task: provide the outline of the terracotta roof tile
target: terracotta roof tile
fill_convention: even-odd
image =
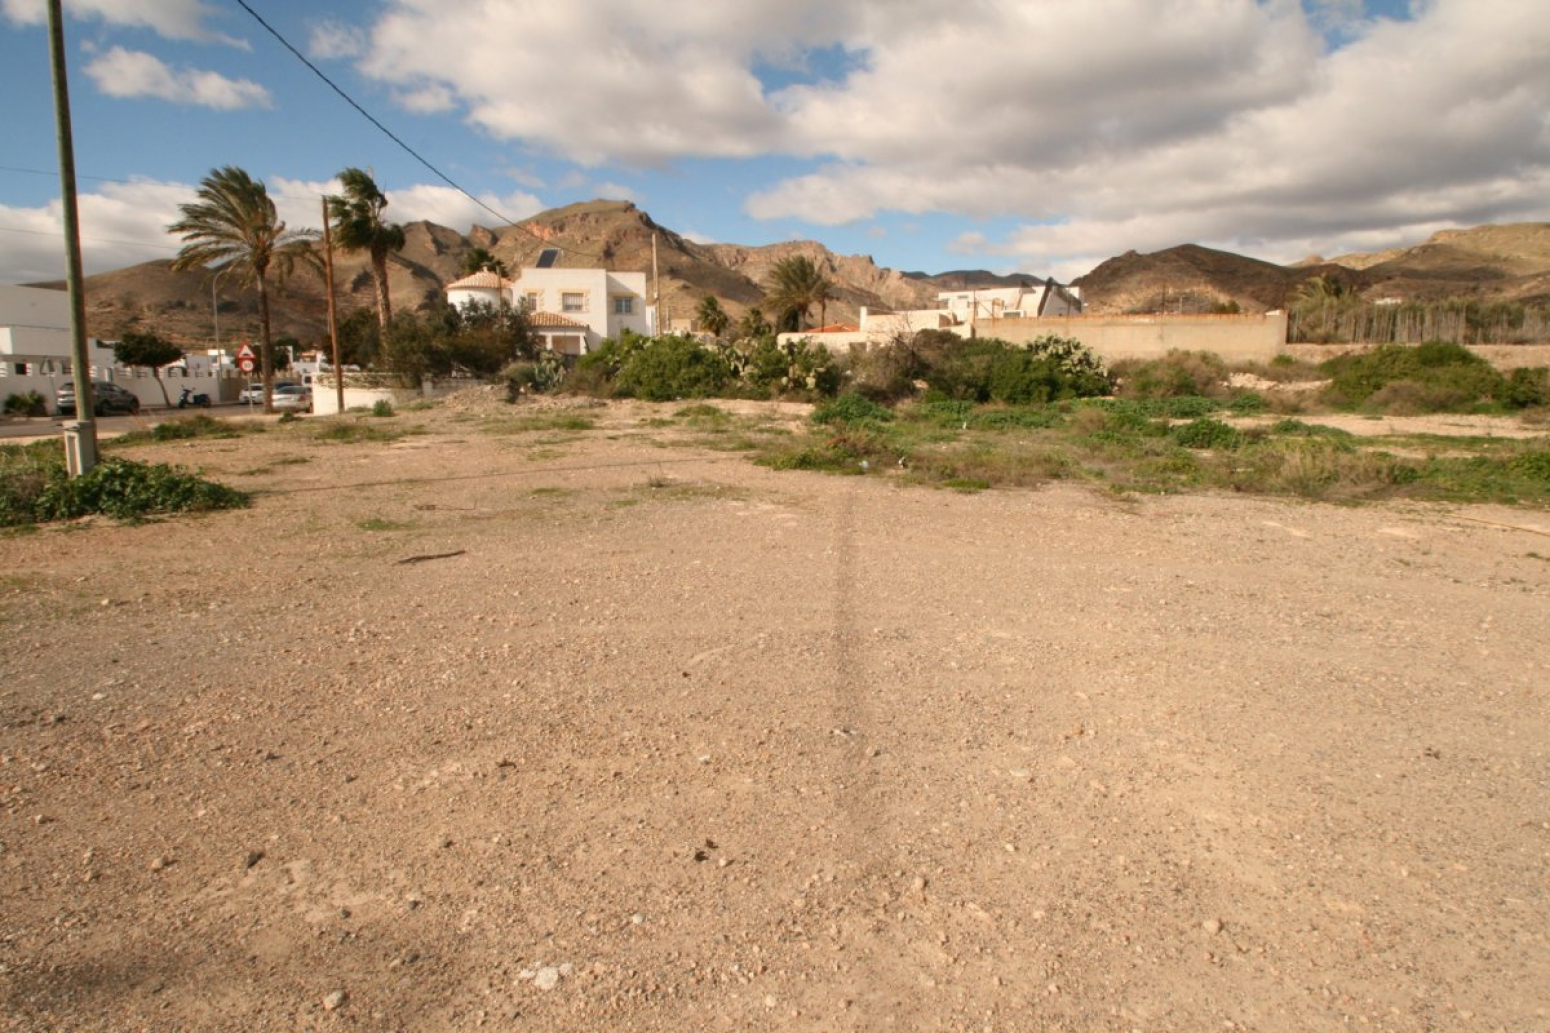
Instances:
[[[529,314],[529,321],[534,328],[545,329],[589,329],[587,325],[560,314],[541,311],[536,311]]]
[[[513,285],[513,281],[503,278],[498,274],[489,270],[482,270],[447,285],[447,290],[460,289],[472,289],[476,288],[493,289],[505,288]]]

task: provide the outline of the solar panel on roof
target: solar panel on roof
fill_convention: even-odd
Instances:
[[[561,249],[553,248],[547,248],[542,250],[537,260],[536,268],[552,268],[561,254]]]

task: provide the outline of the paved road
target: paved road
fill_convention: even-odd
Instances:
[[[134,416],[115,416],[97,417],[95,421],[99,438],[114,436],[201,413],[213,416],[248,416],[250,407],[240,403],[228,403],[201,410],[146,409]],[[61,436],[64,420],[58,417],[0,420],[0,439],[14,442]],[[254,406],[252,412],[257,413],[260,407]]]

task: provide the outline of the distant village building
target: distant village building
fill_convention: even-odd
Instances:
[[[31,287],[0,285],[0,401],[13,394],[22,395],[37,391],[52,406],[55,390],[74,379],[69,296],[66,291]],[[91,380],[112,382],[134,393],[146,407],[164,405],[163,385],[150,370],[125,367],[117,363],[112,342],[88,337],[87,344]],[[162,370],[162,380],[186,381],[193,391],[218,395],[222,387],[221,378],[233,375],[230,359],[219,352],[195,350]]]
[[[1038,284],[1026,283],[1018,286],[939,292],[937,308],[899,311],[861,307],[858,325],[840,324],[805,331],[779,334],[780,344],[808,337],[838,352],[855,345],[874,346],[927,329],[944,330],[966,338],[995,335],[998,321],[1068,317],[1082,314],[1082,302],[1078,288],[1061,285],[1050,279]]]
[[[447,302],[462,309],[475,304],[526,308],[533,329],[548,350],[567,355],[582,355],[597,349],[605,339],[617,338],[625,329],[648,336],[654,333],[655,311],[646,304],[646,275],[642,272],[621,272],[592,268],[559,268],[543,265],[545,258],[553,261],[550,250],[540,256],[540,267],[522,268],[513,280],[486,269],[449,284],[446,289]]]

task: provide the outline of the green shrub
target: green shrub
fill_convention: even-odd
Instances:
[[[13,393],[7,396],[4,402],[3,410],[5,414],[32,417],[41,417],[47,415],[47,406],[46,401],[42,395],[36,391],[29,391],[23,394]]]
[[[614,381],[618,393],[651,401],[668,401],[681,398],[699,398],[715,396],[723,390],[732,376],[730,366],[719,353],[701,346],[695,339],[679,336],[665,336],[649,340],[645,345],[632,351],[620,366]]]
[[[1064,399],[1107,395],[1112,385],[1098,357],[1075,339],[1044,335],[1024,348],[991,337],[961,342],[925,356],[926,368],[922,375],[931,388],[930,398],[986,403],[991,401],[1011,405],[1043,404]]]
[[[153,440],[159,442],[207,437],[216,438],[238,437],[240,432],[225,421],[201,414],[192,417],[160,423],[151,428],[148,436]],[[119,438],[122,443],[126,438]]]
[[[894,420],[893,412],[856,393],[845,393],[832,400],[816,406],[810,418],[814,424],[824,424],[853,426],[871,423],[882,423]]]
[[[1218,420],[1207,418],[1201,418],[1170,429],[1170,437],[1182,447],[1196,449],[1207,449],[1230,450],[1238,447],[1241,441],[1240,433],[1229,425]]]
[[[1158,360],[1125,360],[1115,363],[1113,372],[1118,382],[1117,394],[1121,397],[1138,399],[1188,396],[1219,397],[1226,393],[1227,368],[1222,359],[1213,353],[1172,350]]]
[[[753,393],[766,397],[771,394],[804,394],[833,395],[838,388],[841,377],[838,365],[827,348],[806,339],[779,345],[772,335],[756,340],[743,357],[736,371],[742,381]]]
[[[395,416],[395,411],[392,401],[388,399],[378,399],[373,404],[371,408],[371,415],[374,417],[385,418]]]
[[[1479,398],[1466,387],[1409,380],[1389,382],[1368,397],[1368,407],[1386,413],[1403,416],[1455,411],[1471,407]]]
[[[67,476],[61,450],[54,441],[47,450],[7,450],[0,460],[0,525],[10,526],[100,514],[131,521],[157,514],[222,509],[247,506],[247,494],[206,480],[166,464],[147,464],[115,457],[103,459],[86,475],[72,479]]]
[[[1469,408],[1483,401],[1505,398],[1507,382],[1489,363],[1460,345],[1450,342],[1428,342],[1417,346],[1385,345],[1365,353],[1338,356],[1321,363],[1321,370],[1332,379],[1326,396],[1337,404],[1360,406],[1365,404],[1398,412],[1433,412]]]
[[[1535,450],[1521,453],[1510,458],[1507,462],[1509,469],[1517,475],[1536,480],[1543,481],[1550,485],[1550,450]]]
[[[1514,408],[1529,408],[1550,405],[1550,369],[1540,367],[1514,369],[1507,377],[1503,397],[1504,403]]]

